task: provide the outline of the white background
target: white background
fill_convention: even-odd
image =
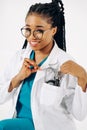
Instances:
[[[36,2],[38,1],[33,0],[32,1],[31,3],[30,0],[0,0],[0,70],[5,69],[3,68],[7,65],[6,64],[10,59],[15,52],[22,47],[24,40],[24,39],[21,34],[20,29],[23,25],[24,27],[24,22],[26,14],[30,5]],[[67,52],[75,58],[77,62],[78,63],[84,67],[87,71],[87,57],[86,59],[87,53],[87,35],[87,1],[85,0],[63,0],[64,5],[65,9],[66,27],[66,36]],[[76,120],[77,130],[87,130],[87,117],[85,120],[80,122]],[[50,2],[50,0],[38,0],[39,3],[40,2]]]

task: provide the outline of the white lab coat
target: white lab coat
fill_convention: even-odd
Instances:
[[[31,93],[31,106],[34,124],[35,126],[35,130],[75,130],[75,125],[73,119],[74,116],[77,120],[83,120],[85,117],[87,113],[87,91],[85,94],[82,90],[80,86],[78,86],[76,77],[71,76],[73,75],[65,74],[62,79],[60,87],[53,86],[49,84],[45,83],[44,78],[45,80],[45,73],[44,69],[49,67],[49,64],[55,64],[58,60],[59,68],[65,61],[70,60],[72,60],[72,57],[68,55],[68,54],[57,47],[56,42],[51,52],[47,59],[43,64],[41,67],[42,69],[37,72],[33,85]],[[9,118],[13,118],[17,101],[18,95],[20,91],[22,84],[22,82],[19,87],[14,89],[12,92],[8,93],[8,88],[12,78],[13,77],[18,73],[22,65],[23,61],[25,57],[29,57],[30,53],[31,53],[31,49],[28,44],[28,47],[17,52],[17,53],[12,59],[7,66],[5,70],[1,75],[0,73],[0,107],[3,107],[3,105],[6,105],[6,109],[8,109],[8,111],[4,111],[2,118],[3,119]],[[7,107],[7,105],[9,102],[9,107]],[[51,72],[49,75],[51,76]],[[1,110],[0,113],[2,113]]]

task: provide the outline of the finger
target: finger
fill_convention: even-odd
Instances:
[[[24,62],[26,62],[32,65],[37,65],[35,61],[27,58],[26,59],[25,57]]]
[[[23,65],[28,68],[30,67],[30,64],[26,62],[24,62]]]
[[[9,89],[8,87],[8,92],[10,92],[14,89],[12,85],[12,84],[11,82]]]
[[[65,70],[63,69],[67,68],[67,64],[65,63],[61,65],[60,68],[61,70]]]
[[[37,69],[38,67],[38,66],[35,61],[27,58],[25,58],[24,62],[27,62],[31,67],[32,65],[31,69],[33,67]]]
[[[60,67],[60,71],[65,74],[69,74],[75,76],[75,75],[70,67]]]
[[[62,65],[60,68],[60,71],[63,73],[68,73],[69,72],[67,68],[67,67]]]
[[[37,72],[39,69],[41,71],[42,70],[39,66],[37,69],[33,68],[32,70],[31,68],[31,73]]]
[[[8,92],[10,92],[14,89],[12,87],[9,87]]]

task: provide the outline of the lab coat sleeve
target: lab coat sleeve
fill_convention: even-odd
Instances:
[[[81,86],[78,85],[77,80],[76,78],[71,78],[69,81],[69,85],[65,93],[66,93],[65,97],[64,98],[64,102],[68,110],[75,118],[76,119],[80,121],[84,119],[85,119],[85,118],[87,115],[87,92],[83,92]],[[73,77],[72,75],[71,77]]]
[[[1,104],[9,100],[9,97],[10,99],[16,90],[15,88],[12,92],[9,93],[8,90],[11,80],[8,80],[10,81],[6,81],[5,83],[0,83],[0,104]]]
[[[9,94],[8,90],[10,83],[12,79],[18,72],[19,68],[19,64],[18,64],[20,61],[20,55],[18,51],[12,58],[9,62],[3,72],[2,70],[0,73],[0,104],[4,102],[5,101],[6,103],[7,99],[8,101],[10,97],[11,98],[15,92],[17,90],[15,89],[11,92]]]
[[[72,107],[72,113],[76,119],[81,121],[82,120],[87,116],[87,91],[85,92],[84,93],[79,85],[77,85],[75,91],[74,100],[73,98]]]

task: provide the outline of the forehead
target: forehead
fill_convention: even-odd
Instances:
[[[34,27],[37,26],[41,27],[39,26],[44,27],[50,27],[52,25],[47,22],[48,18],[45,17],[45,19],[43,16],[36,14],[29,14],[26,19],[25,22],[26,25],[33,27],[34,25]]]

